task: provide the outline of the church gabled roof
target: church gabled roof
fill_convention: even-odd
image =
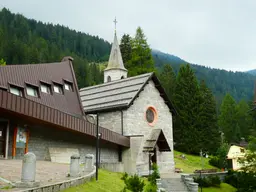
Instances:
[[[121,53],[118,42],[116,33],[115,32],[114,39],[112,46],[110,55],[107,68],[105,70],[115,69],[119,69],[127,71],[127,69],[125,69],[123,62]]]
[[[113,111],[121,109],[127,108],[132,105],[134,101],[139,95],[147,83],[152,79],[156,87],[160,93],[160,95],[165,101],[170,110],[174,114],[176,114],[176,110],[175,110],[173,105],[166,94],[163,87],[161,86],[160,82],[154,73],[148,73],[142,75],[114,81],[98,85],[80,89],[80,95],[82,103],[85,113],[95,113],[109,111]]]

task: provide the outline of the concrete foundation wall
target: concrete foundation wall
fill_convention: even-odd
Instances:
[[[49,148],[69,148],[78,149],[81,157],[81,161],[84,163],[85,155],[90,153],[95,155],[96,145],[96,140],[89,136],[82,135],[80,134],[65,130],[62,130],[50,127],[42,126],[28,126],[29,132],[30,132],[28,146],[28,151],[33,152],[36,156],[38,160],[50,160]],[[115,144],[108,143],[101,141],[100,146],[101,146],[100,155],[102,161],[110,163],[114,163],[118,162],[118,148]],[[12,156],[12,152],[13,140],[14,129],[16,126],[16,122],[11,120],[10,129],[9,147],[8,154],[9,158],[13,157]],[[24,153],[24,149],[16,149],[16,158],[19,159],[23,157]]]
[[[101,163],[100,166],[100,168],[108,170],[114,172],[124,172],[124,164],[122,163]]]

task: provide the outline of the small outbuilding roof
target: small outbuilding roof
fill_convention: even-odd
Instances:
[[[170,110],[173,114],[176,114],[176,110],[174,108],[173,104],[172,104],[160,83],[160,82],[154,73],[148,73],[141,75],[137,76],[119,80],[106,83],[99,85],[89,87],[80,89],[80,95],[82,103],[85,113],[96,113],[106,111],[112,111],[120,109],[127,108],[132,105],[134,101],[138,96],[148,82],[152,80],[160,93],[160,95],[168,106]]]
[[[159,151],[171,151],[171,150],[166,139],[162,130],[160,129],[153,129],[151,132],[150,136],[147,139],[144,144],[143,149],[144,152],[150,152],[154,151],[155,146],[158,145],[159,149]]]

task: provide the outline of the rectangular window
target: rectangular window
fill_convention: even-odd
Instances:
[[[62,86],[63,85],[57,84],[55,82],[53,89],[54,87],[54,92],[62,94],[63,93]]]
[[[26,89],[28,97],[29,96],[38,97],[38,88],[34,86],[28,85],[26,85]]]
[[[22,88],[16,86],[10,85],[10,93],[11,93],[18,96],[23,96],[23,92]]]
[[[121,162],[122,162],[122,147],[119,146],[118,149],[118,161]]]
[[[64,81],[64,86],[65,90],[71,91],[74,89],[72,87],[72,83],[70,82]]]
[[[41,92],[50,94],[51,93],[50,89],[50,85],[49,85],[45,83],[41,83],[40,90],[41,88]]]

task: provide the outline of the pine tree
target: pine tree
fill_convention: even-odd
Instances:
[[[197,80],[194,73],[188,64],[181,67],[178,74],[176,84],[174,99],[174,103],[179,115],[175,120],[174,129],[174,137],[175,145],[176,149],[184,152],[198,154],[201,148],[200,139],[200,134],[199,130],[200,124],[200,92]]]
[[[236,118],[237,113],[236,108],[236,103],[234,99],[230,94],[226,94],[226,95],[223,100],[221,105],[219,118],[218,123],[221,130],[223,131],[224,135],[225,138],[228,143],[235,142],[237,141],[236,136],[240,132],[239,129]]]
[[[172,65],[166,64],[165,64],[162,71],[160,73],[159,78],[161,82],[161,83],[165,90],[168,96],[171,100],[172,102],[174,94],[175,90],[176,80],[176,76],[171,66]]]
[[[123,62],[126,68],[131,68],[128,65],[128,61],[131,60],[132,52],[132,39],[129,34],[124,34],[121,39],[120,48],[120,49],[122,56]]]
[[[128,75],[130,76],[134,76],[154,71],[154,62],[152,57],[151,50],[147,42],[145,35],[140,27],[138,27],[136,31],[136,33],[135,37],[132,41],[132,54],[131,61],[130,59],[127,63]]]
[[[248,140],[250,133],[251,128],[252,130],[252,126],[253,120],[251,114],[249,113],[250,109],[250,108],[246,101],[244,100],[242,100],[237,104],[236,109],[237,115],[236,113],[237,126],[239,127],[240,131],[238,130],[240,134],[240,137],[242,137]]]
[[[201,81],[200,86],[201,97],[201,101],[200,106],[201,104],[200,111],[200,133],[201,141],[200,141],[202,149],[211,153],[215,153],[220,145],[220,136],[218,127],[218,123],[216,107],[216,103],[213,95],[209,88],[206,86],[205,81]]]

